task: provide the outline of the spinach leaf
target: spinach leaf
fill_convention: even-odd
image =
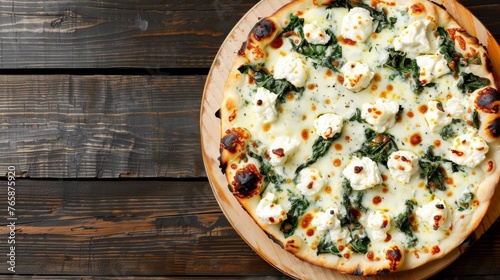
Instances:
[[[476,90],[490,85],[491,81],[490,80],[486,78],[480,77],[472,73],[466,73],[462,72],[460,75],[460,78],[457,84],[458,88],[465,94],[466,93],[470,93]]]
[[[474,110],[473,114],[472,112],[472,123],[473,121],[472,125],[474,128],[479,129],[480,125],[479,115],[477,110]]]
[[[432,193],[437,190],[446,191],[445,181],[446,177],[446,172],[442,166],[443,163],[447,163],[451,164],[453,173],[454,172],[464,171],[462,167],[455,163],[449,160],[444,159],[440,156],[435,156],[433,153],[434,146],[429,146],[426,150],[424,154],[419,161],[419,165],[423,172],[423,176],[425,180],[426,186],[431,194]]]
[[[336,133],[333,137],[326,139],[322,138],[321,136],[317,138],[313,144],[312,149],[312,156],[304,163],[298,166],[295,172],[297,174],[303,169],[311,165],[317,161],[318,159],[326,154],[334,141],[340,137],[341,133]]]
[[[451,124],[447,125],[441,129],[442,130],[438,133],[441,135],[442,139],[446,141],[447,140],[454,138],[457,135],[456,130],[457,130],[454,124],[461,123],[461,120],[459,119],[453,119]]]
[[[420,69],[415,59],[407,58],[405,53],[400,51],[396,51],[392,48],[388,49],[389,57],[387,61],[383,66],[391,68],[395,70],[405,79],[409,81],[411,89],[417,94],[421,93],[424,88],[421,84],[419,79],[420,77]]]
[[[361,116],[361,110],[358,108],[356,108],[356,110],[354,114],[348,119],[348,121],[353,122],[366,123],[366,122]]]
[[[376,28],[375,33],[379,33],[380,32],[385,28],[389,27],[393,27],[397,19],[398,18],[392,17],[389,20],[383,10],[378,10],[367,4],[362,2],[363,1],[358,1],[346,0],[348,9],[350,9],[354,7],[360,7],[365,9],[369,11],[372,18],[373,18]],[[335,1],[338,2],[345,2],[343,1]]]
[[[371,129],[365,129],[366,142],[363,143],[361,148],[354,153],[359,155],[368,157],[374,161],[382,164],[387,166],[387,161],[391,153],[399,150],[393,136],[387,133],[377,133]]]
[[[309,201],[305,197],[290,193],[289,200],[291,204],[291,208],[287,214],[287,219],[281,223],[280,229],[284,234],[285,238],[292,236],[294,232],[298,225],[298,222],[300,218],[305,212],[309,205]]]
[[[263,176],[264,184],[262,192],[269,184],[269,183],[273,183],[277,191],[281,191],[280,185],[284,184],[287,180],[280,175],[276,173],[273,167],[268,161],[264,159],[264,157],[254,152],[249,148],[248,156],[249,156],[258,160],[260,164],[259,172]]]
[[[474,199],[474,195],[471,191],[467,191],[463,193],[463,195],[454,203],[456,203],[458,207],[458,211],[464,211],[467,209],[469,209],[473,199]]]
[[[292,31],[298,33],[302,40],[297,45],[292,41],[292,46],[293,50],[300,54],[310,58],[315,61],[314,65],[328,68],[337,71],[341,67],[342,47],[338,43],[338,41],[334,33],[329,28],[325,32],[330,36],[330,40],[325,44],[310,44],[305,38],[303,29],[304,21],[305,20],[291,13],[289,24],[284,29],[282,35]]]
[[[317,247],[317,255],[327,253],[333,254],[339,256],[341,256],[339,249],[331,239],[329,232],[327,232],[320,240],[320,241]]]
[[[364,254],[368,252],[368,245],[369,245],[371,241],[363,227],[360,225],[355,226],[351,231],[351,236],[352,240],[351,243],[353,251]]]
[[[414,208],[417,204],[411,200],[406,200],[405,204],[406,208],[404,212],[395,217],[394,222],[397,228],[404,233],[409,239],[407,246],[410,248],[415,246],[417,241],[418,241],[417,237],[413,234],[413,227],[411,222],[411,218],[413,214],[413,210]]]
[[[441,40],[440,42],[439,51],[444,57],[448,61],[448,66],[453,73],[457,73],[459,69],[459,65],[458,64],[462,57],[460,53],[455,50],[455,44],[446,30],[442,27],[438,27],[436,31]]]
[[[359,225],[358,216],[360,212],[365,213],[369,210],[362,204],[363,195],[364,197],[364,192],[358,192],[354,194],[356,195],[353,199],[353,190],[350,184],[350,180],[344,179],[342,183],[342,199],[341,204],[345,207],[345,212],[341,210],[339,219],[342,226],[350,224]]]
[[[251,75],[251,72],[253,72],[253,78],[255,81],[257,86],[265,88],[270,91],[278,95],[276,106],[286,101],[286,95],[291,92],[294,92],[298,94],[302,94],[304,90],[304,87],[298,88],[285,79],[275,79],[272,74],[267,73],[261,65],[243,65],[238,68],[239,72],[243,74],[247,74]]]

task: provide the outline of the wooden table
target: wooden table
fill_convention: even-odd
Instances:
[[[258,0],[228,1],[224,0],[142,1],[133,0],[113,1],[0,1],[0,174],[15,171],[15,210],[8,216],[8,176],[0,182],[4,210],[0,230],[0,279],[9,276],[11,246],[15,246],[15,279],[80,279],[85,276],[115,279],[149,277],[180,279],[214,279],[240,277],[274,279],[288,278],[257,255],[233,229],[219,208],[206,177],[200,146],[199,110],[206,76],[217,51],[229,31]],[[500,219],[471,248],[433,279],[500,279]],[[461,0],[489,29],[499,42],[500,38],[500,4],[498,0]]]

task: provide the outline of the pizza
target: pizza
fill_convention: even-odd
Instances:
[[[225,86],[222,104],[218,115],[221,121],[220,166],[227,180],[229,190],[262,230],[286,251],[307,262],[344,273],[360,275],[375,275],[411,269],[442,257],[466,240],[480,223],[486,212],[499,179],[500,94],[496,87],[486,49],[463,29],[442,7],[426,0],[374,0],[370,1],[322,0],[294,0],[256,23],[239,49]]]

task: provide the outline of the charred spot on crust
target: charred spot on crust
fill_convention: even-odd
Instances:
[[[245,54],[245,50],[247,47],[247,43],[246,41],[242,43],[242,45],[238,51],[238,55],[240,56],[244,56]]]
[[[496,138],[500,137],[500,117],[499,117],[490,122],[488,126],[487,125],[487,129],[491,135],[492,136]]]
[[[476,237],[474,231],[472,234],[463,241],[460,245],[461,248],[465,250],[472,246],[475,241],[476,241]]]
[[[358,266],[352,274],[352,275],[359,276],[363,276],[363,272],[359,266]]]
[[[478,92],[478,95],[475,101],[477,107],[481,110],[486,113],[497,113],[499,108],[498,109],[499,104],[495,104],[496,102],[500,100],[500,93],[495,89],[491,87],[488,87]]]
[[[377,270],[377,275],[386,275],[390,273],[390,270],[388,269],[383,269],[378,271]]]
[[[275,23],[271,21],[266,18],[265,18],[261,20],[253,27],[252,32],[254,36],[254,38],[258,41],[260,41],[269,37],[273,34],[276,29]]]
[[[218,157],[219,165],[220,170],[221,168],[222,174],[225,174],[226,172],[227,166],[227,162],[224,162],[222,159],[222,157]]]
[[[386,258],[389,262],[389,269],[390,271],[394,271],[398,269],[402,260],[402,256],[401,252],[397,246],[394,246],[392,247],[386,251]]]
[[[215,117],[219,119],[220,119],[220,109],[218,109],[215,113]]]
[[[271,240],[275,243],[279,245],[280,247],[284,248],[284,247],[283,243],[279,240],[273,235],[266,232],[266,234],[270,240]]]
[[[242,128],[233,128],[230,130],[226,131],[226,135],[221,139],[220,147],[221,151],[226,150],[232,153],[234,153],[238,151],[238,149],[243,149],[245,144],[245,139],[248,139],[249,137],[248,133]]]
[[[232,181],[233,191],[232,189],[233,194],[241,198],[250,197],[254,195],[259,193],[262,180],[262,176],[259,171],[257,167],[253,164],[249,164],[244,167],[236,171],[233,183]]]

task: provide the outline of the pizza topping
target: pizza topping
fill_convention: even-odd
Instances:
[[[472,202],[474,198],[474,194],[472,191],[471,187],[469,185],[463,192],[459,199],[455,202],[458,207],[458,209],[457,210],[461,212],[471,208]]]
[[[450,69],[448,68],[448,64],[445,58],[440,54],[436,54],[434,55],[425,55],[417,56],[416,59],[417,64],[420,70],[420,79],[421,85],[425,85],[430,83],[433,79],[441,77],[441,76],[449,73]]]
[[[294,155],[300,144],[300,141],[293,138],[287,137],[280,137],[275,139],[268,151],[267,154],[270,164],[274,166],[283,165],[290,157]]]
[[[286,220],[282,223],[280,227],[280,231],[284,234],[285,238],[292,236],[295,231],[298,225],[299,219],[302,215],[303,216],[310,204],[310,202],[303,196],[291,193],[288,199],[291,205],[289,211],[288,211]]]
[[[397,228],[406,235],[408,240],[407,245],[410,248],[415,246],[418,240],[414,233],[412,223],[414,211],[413,210],[416,205],[415,201],[409,200],[405,200],[405,211],[396,216],[394,220],[394,223]]]
[[[289,82],[296,87],[304,87],[306,83],[308,77],[308,73],[307,66],[305,62],[301,57],[301,56],[295,53],[291,53],[279,58],[274,68],[274,75],[275,79],[285,79]]]
[[[341,71],[343,75],[343,86],[352,91],[357,92],[365,88],[369,85],[371,81],[374,76],[374,72],[370,70],[370,68],[365,64],[359,62],[351,61],[347,61],[343,67],[342,65]]]
[[[280,204],[276,203],[277,199],[276,195],[272,193],[267,193],[260,201],[256,209],[256,213],[258,217],[264,221],[269,224],[277,224],[283,222],[286,218],[286,213],[283,208]]]
[[[420,70],[418,65],[416,59],[408,58],[406,53],[401,51],[397,51],[392,48],[386,50],[388,57],[383,64],[383,66],[391,68],[397,71],[400,76],[409,83],[411,89],[417,94],[421,93],[424,89],[420,81]],[[384,54],[382,56],[386,57]]]
[[[343,125],[343,117],[333,113],[326,113],[321,115],[314,121],[313,126],[317,134],[325,139],[331,138],[337,134],[341,132]]]
[[[437,101],[430,101],[427,105],[428,109],[424,115],[426,121],[429,128],[432,132],[438,132],[444,127],[448,125],[452,122],[452,118],[444,109],[441,102]]]
[[[342,23],[342,29],[341,33],[342,37],[361,43],[365,42],[370,37],[374,30],[374,23],[369,11],[363,8],[355,7],[350,10],[347,15],[343,18]]]
[[[378,210],[370,212],[368,216],[366,230],[369,237],[371,241],[375,241],[379,242],[387,240],[387,232],[391,227],[391,223],[392,215],[384,211]]]
[[[258,168],[253,164],[249,164],[244,167],[236,171],[234,176],[234,180],[231,185],[233,186],[233,194],[239,197],[243,198],[247,197],[251,197],[259,193],[261,188],[262,180],[262,176],[260,173]]]
[[[465,100],[462,99],[462,98],[456,97],[455,96],[447,100],[446,106],[446,110],[453,119],[463,119],[466,114],[467,113]]]
[[[266,123],[270,123],[276,120],[278,115],[276,108],[276,101],[278,96],[265,88],[259,87],[255,96],[253,109],[256,114],[257,119],[262,122]]]
[[[446,204],[443,200],[436,198],[429,203],[419,206],[416,211],[416,214],[419,220],[422,224],[425,227],[436,231],[440,229],[445,230],[449,228],[451,224],[451,219],[452,217],[450,208]]]
[[[328,230],[332,229],[334,227],[340,227],[340,222],[337,216],[337,209],[332,208],[328,208],[323,212],[318,212],[315,216],[311,223],[311,226],[315,227],[317,231],[319,234],[323,234]]]
[[[327,34],[326,31],[318,26],[317,22],[311,22],[313,23],[304,24],[303,29],[304,34],[305,38],[309,43],[317,45],[323,45],[327,44],[330,40],[331,36]]]
[[[489,151],[489,147],[487,143],[480,137],[475,135],[477,131],[469,131],[465,134],[454,138],[448,155],[450,160],[454,162],[459,165],[469,166],[467,167],[473,168],[480,164],[486,157],[487,152]]]
[[[400,150],[401,151],[394,152],[390,155],[387,164],[392,177],[394,180],[400,183],[407,184],[410,180],[411,176],[415,174],[419,171],[418,156],[414,153],[410,151],[406,151]]]
[[[350,182],[352,189],[357,190],[362,190],[373,187],[377,185],[382,183],[381,173],[376,162],[367,157],[360,158],[353,156],[350,162],[347,166],[342,173]]]
[[[356,155],[361,156],[365,156],[378,163],[385,165],[387,164],[388,158],[391,153],[398,150],[398,147],[395,141],[393,136],[387,133],[377,133],[370,129],[366,129],[365,132],[366,141],[364,142],[359,150],[355,152]]]
[[[400,110],[400,106],[398,102],[380,98],[375,100],[375,102],[367,103],[363,103],[361,111],[361,116],[367,123],[371,124],[374,130],[379,133],[385,132],[389,128],[393,127],[396,121],[396,115]]]
[[[433,23],[429,20],[425,19],[426,20],[417,20],[413,22],[402,32],[400,36],[395,39],[393,44],[396,51],[402,51],[407,53],[416,54],[427,53],[431,50],[430,39],[432,35],[432,31],[434,27]]]
[[[321,175],[317,169],[311,168],[305,168],[300,171],[298,179],[297,188],[302,195],[309,197],[316,195],[325,185],[326,181]]]
[[[472,73],[461,73],[457,85],[458,88],[461,89],[463,93],[470,93],[475,91],[476,90],[489,86],[492,82],[490,80],[486,78],[480,77]]]

